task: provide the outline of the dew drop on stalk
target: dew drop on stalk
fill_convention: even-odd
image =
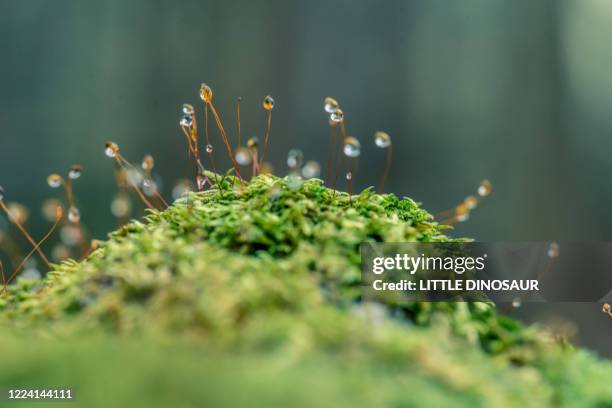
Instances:
[[[331,114],[335,112],[339,107],[338,103],[335,99],[330,97],[326,97],[324,100],[324,109],[327,113]]]
[[[361,148],[360,142],[355,138],[351,136],[345,137],[343,151],[346,156],[351,158],[355,158],[359,156],[360,156]]]
[[[269,111],[273,109],[275,103],[273,98],[269,95],[268,95],[264,98],[263,103],[263,107],[264,109]]]
[[[306,162],[302,169],[302,175],[305,179],[309,179],[314,178],[319,176],[321,168],[318,162],[311,160]]]
[[[235,155],[236,160],[239,165],[244,166],[251,164],[251,156],[248,151],[248,149],[242,146],[241,146],[236,149],[234,156]]]
[[[608,303],[604,303],[602,307],[602,312],[607,313],[608,313],[612,312],[612,306]]]
[[[348,171],[350,172],[347,172],[345,176],[346,180],[352,180],[353,176],[352,172]]]
[[[73,180],[74,180],[78,179],[81,175],[82,171],[82,167],[80,164],[76,164],[72,166],[71,167],[68,173],[68,177]]]
[[[202,82],[200,89],[200,97],[204,102],[209,103],[212,101],[213,93],[212,89],[206,84]]]
[[[157,194],[159,190],[158,182],[148,179],[144,179],[142,184],[143,188],[142,187],[143,192],[146,196],[151,197]]]
[[[5,196],[5,191],[3,187],[1,185],[0,188],[0,201],[3,201]]]
[[[154,159],[152,155],[145,155],[141,164],[142,169],[148,172],[151,171],[154,167]]]
[[[338,123],[343,121],[344,117],[343,111],[339,108],[336,108],[330,115],[330,119],[334,122]]]
[[[211,144],[207,144],[206,147],[206,152],[209,153],[209,154],[213,152],[213,146]]]
[[[52,174],[47,177],[47,184],[52,188],[57,188],[61,186],[63,181],[62,177],[60,175],[56,174]]]
[[[130,214],[131,210],[131,202],[127,196],[123,195],[117,195],[111,202],[110,209],[112,214],[117,218],[122,218],[126,217]]]
[[[191,115],[183,115],[179,123],[181,127],[191,127],[193,124],[193,116]]]
[[[191,116],[195,114],[194,107],[190,104],[183,104],[182,111],[185,115],[187,115]]]
[[[391,139],[389,135],[385,132],[381,131],[377,131],[375,134],[375,143],[377,147],[382,148],[386,148],[390,146],[391,144]]]
[[[69,208],[68,215],[68,220],[73,223],[78,223],[80,220],[80,213],[79,209],[73,206]]]
[[[514,308],[518,308],[522,305],[522,301],[520,297],[517,297],[512,300],[512,307]]]
[[[105,154],[110,158],[115,158],[119,152],[119,148],[117,144],[113,142],[107,142],[105,146]]]
[[[491,188],[491,184],[487,179],[483,180],[478,188],[478,195],[482,197],[488,196],[491,192],[492,186]]]

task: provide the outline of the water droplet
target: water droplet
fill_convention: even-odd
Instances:
[[[310,161],[306,162],[302,169],[302,176],[307,179],[318,177],[320,173],[321,168],[318,162],[314,161]]]
[[[292,149],[288,152],[287,161],[287,165],[288,165],[290,169],[295,169],[299,168],[302,164],[303,160],[303,154],[301,150],[297,149]]]
[[[185,115],[190,115],[190,116],[194,115],[195,111],[193,106],[190,104],[183,104],[182,111]]]
[[[268,95],[264,98],[263,103],[263,105],[264,109],[269,111],[273,109],[274,107],[274,99],[269,95]]]
[[[82,170],[82,166],[80,164],[76,164],[72,166],[71,167],[68,173],[68,177],[73,180],[78,179],[81,175]]]
[[[52,257],[56,262],[60,262],[69,258],[70,257],[70,253],[69,248],[62,244],[58,244],[53,248],[51,253]]]
[[[29,213],[26,207],[18,203],[12,202],[14,203],[8,203],[7,205],[9,212],[11,215],[11,220],[12,222],[16,221],[21,224],[25,223],[29,217]]]
[[[337,122],[338,123],[343,121],[344,117],[343,111],[341,109],[337,108],[330,114],[330,118],[333,122]]]
[[[48,221],[52,222],[56,220],[56,209],[61,206],[61,202],[56,199],[52,198],[46,200],[42,203],[41,210],[43,217]]]
[[[602,307],[602,311],[605,313],[610,313],[612,310],[612,308],[610,304],[606,303],[604,303]]]
[[[512,300],[512,307],[514,308],[518,308],[522,305],[522,301],[520,297],[517,297]]]
[[[242,166],[245,166],[251,164],[251,156],[247,148],[241,146],[236,149],[235,154],[235,158],[238,164]]]
[[[348,157],[354,158],[359,156],[360,154],[361,149],[360,142],[355,138],[350,136],[345,138],[344,142],[344,146],[343,150],[344,154]]]
[[[145,195],[149,197],[151,197],[157,194],[159,190],[159,188],[158,181],[156,181],[149,179],[144,179],[142,185],[142,189]]]
[[[105,154],[110,158],[115,158],[119,152],[119,148],[117,144],[112,142],[108,142],[105,146]]]
[[[257,149],[259,145],[259,138],[255,136],[248,139],[247,144],[248,148],[251,149]]]
[[[81,240],[82,236],[79,227],[72,225],[65,225],[60,231],[60,238],[63,243],[68,246],[73,246],[78,244]]]
[[[110,209],[112,214],[117,218],[123,218],[129,216],[131,209],[131,202],[126,195],[117,195],[111,202]]]
[[[482,197],[488,196],[491,192],[492,187],[490,182],[487,179],[483,180],[478,188],[478,195]]]
[[[179,122],[180,126],[185,127],[191,127],[193,124],[193,116],[191,115],[184,115]]]
[[[375,134],[375,142],[376,146],[382,148],[386,148],[390,146],[391,144],[391,139],[389,135],[385,132],[381,131],[377,131]]]
[[[68,215],[68,220],[73,223],[78,223],[80,220],[80,213],[79,209],[73,206],[69,208]]]
[[[5,195],[5,191],[3,187],[1,185],[0,188],[0,201],[4,200]]]
[[[476,207],[478,203],[478,198],[474,196],[469,196],[465,198],[463,203],[467,209],[471,210],[475,208],[477,208]]]
[[[557,258],[559,255],[560,249],[558,243],[554,242],[552,242],[549,246],[547,253],[547,256],[550,258]]]
[[[172,190],[172,196],[174,200],[175,200],[194,189],[194,185],[192,181],[185,179],[186,180],[181,180],[177,182],[174,186]]]
[[[136,170],[136,168],[131,168],[127,170],[126,174],[126,178],[132,186],[133,185],[139,185],[144,182],[143,181],[143,176],[140,171]]]
[[[338,125],[338,123],[334,121],[330,118],[328,121],[328,123],[330,127],[334,127]]]
[[[347,172],[345,176],[346,180],[352,180],[353,176],[352,172],[348,171],[350,172]]]
[[[207,144],[206,147],[206,152],[209,153],[209,154],[213,152],[213,146],[211,144]]]
[[[339,107],[338,103],[335,99],[330,97],[326,97],[324,100],[324,109],[327,113],[331,114],[335,112]]]
[[[152,155],[145,155],[141,164],[142,169],[148,172],[150,172],[154,167],[154,159]]]
[[[455,218],[457,222],[464,222],[468,220],[470,215],[470,211],[468,207],[463,203],[459,205],[458,205],[455,210]]]
[[[52,188],[57,188],[61,186],[63,181],[62,177],[60,175],[56,174],[52,174],[47,177],[47,181],[48,185]]]
[[[299,190],[303,184],[303,180],[300,175],[295,173],[292,173],[287,176],[287,185],[289,189],[294,190]]]
[[[203,101],[207,103],[210,103],[212,99],[213,95],[213,91],[212,90],[209,86],[204,83],[202,83],[200,89],[200,96]]]

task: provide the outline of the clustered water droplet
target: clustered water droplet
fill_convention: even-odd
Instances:
[[[273,109],[275,103],[273,98],[269,95],[268,95],[264,98],[263,103],[263,107],[264,109],[269,111]]]
[[[82,171],[82,166],[79,164],[74,164],[70,169],[68,173],[68,177],[73,180],[74,180],[78,179],[81,175]]]
[[[311,160],[306,162],[302,169],[302,176],[307,179],[318,177],[320,174],[321,168],[318,162]]]
[[[344,142],[344,146],[343,150],[344,154],[348,157],[353,158],[360,156],[361,148],[360,142],[355,138],[351,136],[349,136],[345,138]]]
[[[47,184],[52,188],[57,188],[61,186],[63,182],[63,180],[61,176],[57,174],[52,174],[47,177]]]
[[[385,132],[381,131],[377,131],[375,134],[375,143],[377,147],[382,148],[386,148],[390,146],[391,144],[391,139],[389,135]]]
[[[112,142],[107,142],[105,146],[105,154],[110,158],[115,158],[119,152],[119,147],[116,143]]]
[[[303,160],[303,153],[301,150],[297,149],[291,149],[288,153],[287,160],[287,164],[289,168],[294,170],[299,168],[302,164]]]

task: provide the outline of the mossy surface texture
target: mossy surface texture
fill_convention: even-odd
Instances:
[[[42,280],[20,280],[10,290],[9,297],[0,301],[3,358],[0,383],[32,387],[71,386],[82,406],[365,406],[612,406],[611,366],[589,354],[552,340],[543,333],[499,315],[489,302],[376,304],[361,301],[359,244],[363,242],[449,241],[439,226],[413,200],[365,192],[353,197],[325,188],[318,179],[303,182],[262,175],[244,185],[227,176],[219,187],[186,196],[163,212],[151,212],[143,222],[133,222],[117,231],[83,262],[64,262]]]

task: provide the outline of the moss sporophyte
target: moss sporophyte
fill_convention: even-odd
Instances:
[[[283,401],[286,395],[305,406],[441,406],[611,406],[612,388],[607,385],[612,366],[536,327],[527,327],[498,313],[494,304],[487,302],[434,303],[410,301],[366,302],[361,295],[359,244],[366,242],[437,242],[460,241],[444,234],[451,227],[437,221],[412,199],[367,190],[355,195],[337,189],[338,173],[355,174],[360,145],[347,135],[343,112],[332,97],[325,100],[332,137],[325,182],[308,176],[318,174],[317,166],[302,167],[300,154],[294,151],[289,158],[295,170],[283,178],[264,172],[274,99],[267,96],[262,105],[267,114],[263,147],[254,141],[234,149],[214,107],[212,89],[204,84],[200,93],[205,108],[204,129],[207,145],[214,143],[208,134],[208,114],[212,116],[233,167],[226,175],[207,171],[199,155],[199,136],[193,105],[183,105],[181,124],[195,172],[195,191],[188,191],[189,183],[182,184],[173,203],[169,205],[154,186],[153,157],[144,158],[141,166],[132,165],[110,141],[105,153],[116,162],[119,197],[125,200],[130,190],[147,207],[145,219],[124,223],[104,241],[85,246],[80,261],[68,259],[56,265],[43,277],[22,276],[5,285],[6,293],[0,297],[0,328],[7,356],[0,377],[2,384],[17,381],[23,373],[41,373],[41,354],[25,350],[34,337],[45,355],[71,356],[67,374],[86,393],[99,385],[90,373],[108,368],[115,355],[135,378],[150,372],[149,380],[162,384],[178,376],[187,380],[178,386],[188,398],[218,406],[239,401],[239,392],[215,392],[249,385],[245,372],[258,373],[258,386],[249,389],[254,399],[244,406]],[[490,182],[484,181],[475,196],[468,196],[458,207],[435,219],[459,222],[490,192]],[[391,141],[386,133],[376,133],[374,143],[390,152]],[[125,201],[114,205],[122,221],[126,217]],[[163,354],[150,354],[147,349],[169,345]],[[26,328],[28,335],[14,340],[17,328]],[[215,149],[207,149],[210,168]],[[55,361],[48,356],[43,363],[52,368]],[[41,247],[31,238],[34,253]],[[87,347],[78,346],[82,338],[89,342]],[[173,356],[171,360],[157,359],[158,355]],[[84,228],[76,245],[83,244]],[[89,364],[77,366],[80,357]],[[69,353],[60,345],[70,343]],[[151,406],[161,404],[151,397]],[[64,220],[58,209],[57,220]]]

